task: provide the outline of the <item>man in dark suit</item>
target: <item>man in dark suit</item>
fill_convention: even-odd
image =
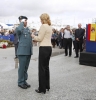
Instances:
[[[81,24],[78,24],[78,29],[75,30],[75,48],[76,56],[73,58],[78,58],[79,56],[78,52],[79,54],[79,48],[81,53],[83,51],[82,47],[84,34],[85,32],[85,30],[81,28]]]
[[[13,32],[14,37],[14,41],[13,42],[15,46],[15,59],[18,58],[17,55],[17,51],[19,40],[18,41],[18,36],[16,30],[17,30],[16,28],[14,34]]]
[[[28,73],[27,73],[31,57],[32,53],[33,55],[32,47],[33,45],[32,40],[31,33],[28,27],[27,26],[27,17],[23,16],[21,16],[19,17],[20,25],[16,28],[18,29],[16,29],[19,41],[17,52],[18,57],[19,61],[18,77],[18,86],[24,89],[26,89],[30,87],[30,85],[26,82],[28,78]]]
[[[60,49],[64,48],[64,29],[62,27],[59,34],[59,37]]]

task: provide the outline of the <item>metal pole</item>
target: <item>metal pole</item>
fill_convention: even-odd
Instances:
[[[17,57],[15,60],[14,58],[15,64],[15,69],[18,68],[19,59]]]

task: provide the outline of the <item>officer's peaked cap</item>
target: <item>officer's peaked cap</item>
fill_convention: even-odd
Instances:
[[[29,19],[25,16],[21,16],[17,19],[21,20],[24,19]]]

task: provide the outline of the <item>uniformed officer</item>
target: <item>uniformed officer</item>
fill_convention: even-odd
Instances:
[[[30,87],[30,85],[25,81],[28,79],[28,75],[27,72],[31,57],[33,51],[32,50],[33,45],[32,40],[31,34],[29,28],[27,26],[27,17],[23,16],[20,16],[19,18],[20,24],[17,28],[17,31],[16,29],[19,41],[17,52],[18,57],[19,61],[18,77],[18,86],[24,89],[26,89]]]

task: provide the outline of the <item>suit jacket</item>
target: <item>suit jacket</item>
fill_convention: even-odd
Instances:
[[[59,40],[60,42],[63,38],[64,40],[64,33],[62,37],[62,35],[61,31],[59,34]]]
[[[76,29],[75,32],[75,41],[77,37],[79,40],[79,41],[83,41],[83,37],[85,32],[85,30],[81,28],[82,29]]]
[[[14,38],[13,44],[14,42],[14,44],[18,44],[19,41],[18,40],[17,29],[16,27],[14,34],[13,32]]]
[[[51,37],[51,39],[55,39],[55,41],[58,37],[56,33],[53,33]]]
[[[39,31],[38,36],[35,36],[34,39],[35,40],[38,42],[39,42],[39,46],[52,46],[51,41],[52,31],[52,27],[47,24],[42,24]]]
[[[30,31],[28,27],[26,28],[25,29],[22,21],[19,26],[18,25],[16,32],[17,30],[17,33],[19,41],[17,52],[17,55],[32,55],[33,54],[33,50],[32,49],[33,45]]]

